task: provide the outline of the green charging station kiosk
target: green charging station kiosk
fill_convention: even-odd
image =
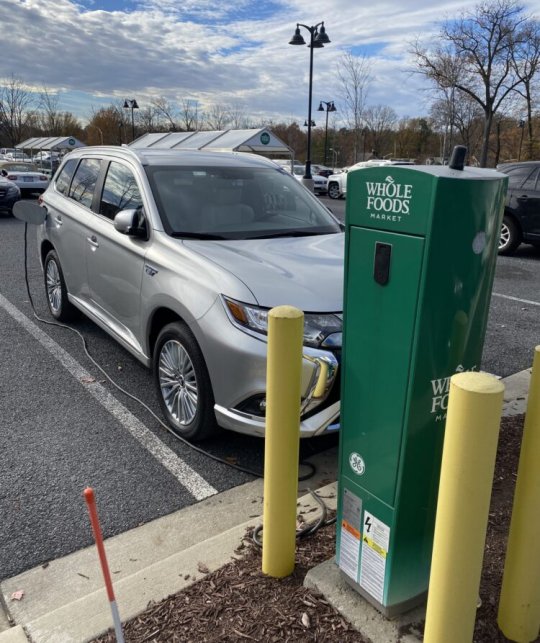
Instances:
[[[361,594],[389,618],[424,601],[428,586],[441,457],[450,379],[455,372],[479,370],[495,268],[507,177],[493,170],[462,167],[465,149],[457,150],[449,166],[382,166],[349,172],[347,193],[344,320],[340,454],[336,561],[344,577]],[[455,538],[467,539],[467,525]]]

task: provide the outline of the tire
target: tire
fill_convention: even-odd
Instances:
[[[48,307],[51,315],[57,320],[61,322],[66,322],[75,318],[78,313],[77,309],[69,302],[67,290],[61,266],[57,255],[55,251],[51,250],[46,256],[44,264],[44,281]]]
[[[339,199],[341,195],[340,190],[338,183],[333,182],[328,185],[328,196],[332,199]]]
[[[498,247],[498,254],[506,256],[513,254],[522,241],[521,231],[513,218],[508,215],[504,215]]]
[[[214,397],[210,380],[202,353],[193,335],[186,325],[176,321],[164,327],[157,338],[153,359],[154,379],[161,408],[169,424],[177,435],[191,441],[200,441],[215,435],[218,429],[214,411]]]

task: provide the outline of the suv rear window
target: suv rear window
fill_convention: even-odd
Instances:
[[[100,171],[101,163],[100,159],[82,159],[76,171],[71,184],[71,188],[69,193],[69,197],[87,207],[91,207],[95,188]]]

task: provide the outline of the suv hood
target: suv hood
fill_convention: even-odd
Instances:
[[[327,235],[255,240],[215,241],[184,240],[185,246],[212,261],[233,274],[250,289],[259,305],[268,308],[285,304],[293,305],[305,312],[341,312],[343,308],[344,233]]]

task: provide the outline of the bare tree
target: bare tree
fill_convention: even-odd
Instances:
[[[206,124],[210,130],[224,130],[231,121],[230,111],[227,106],[215,102],[206,113]]]
[[[0,134],[6,138],[11,146],[14,146],[22,141],[28,125],[34,102],[33,94],[27,90],[23,82],[19,79],[12,75],[0,89]]]
[[[171,131],[176,131],[181,129],[178,124],[179,115],[177,108],[163,97],[159,97],[150,101],[155,111],[156,116],[164,122],[165,128]]]
[[[489,140],[494,116],[507,96],[522,82],[513,63],[513,56],[521,42],[527,18],[523,16],[523,8],[513,0],[495,0],[477,5],[472,12],[462,13],[458,19],[444,23],[439,36],[440,44],[428,49],[417,42],[412,46],[419,72],[429,78],[440,88],[453,88],[469,96],[480,105],[484,114],[484,125],[480,164],[483,168],[487,164]]]
[[[247,129],[252,127],[251,120],[249,116],[247,115],[244,107],[238,103],[234,103],[229,109],[230,120],[230,124],[231,128],[236,129]]]
[[[516,75],[521,80],[521,84],[515,90],[526,100],[528,142],[527,146],[529,160],[534,157],[533,146],[533,130],[532,107],[533,102],[532,85],[533,80],[538,70],[540,62],[540,26],[537,21],[531,20],[526,23],[515,48],[512,50],[512,60]]]
[[[39,111],[39,116],[40,124],[43,130],[53,136],[58,136],[61,134],[59,131],[60,112],[58,108],[59,104],[59,95],[44,87],[41,91],[38,105]]]
[[[155,130],[159,128],[159,117],[156,108],[151,104],[139,110],[138,115],[138,129],[144,133],[157,131]]]
[[[397,120],[397,115],[393,108],[383,105],[376,105],[366,109],[364,113],[364,121],[371,135],[372,145],[374,150],[377,155],[381,154],[385,142],[389,137],[391,131]]]
[[[347,124],[354,134],[354,163],[358,160],[360,149],[360,140],[362,135],[363,121],[368,88],[371,81],[371,64],[365,55],[358,57],[349,52],[342,57],[338,70],[338,77],[341,84],[341,92],[343,111]]]
[[[196,131],[199,127],[200,121],[200,117],[198,103],[196,100],[188,99],[183,99],[181,108],[180,109],[180,117],[183,129],[186,131]]]

